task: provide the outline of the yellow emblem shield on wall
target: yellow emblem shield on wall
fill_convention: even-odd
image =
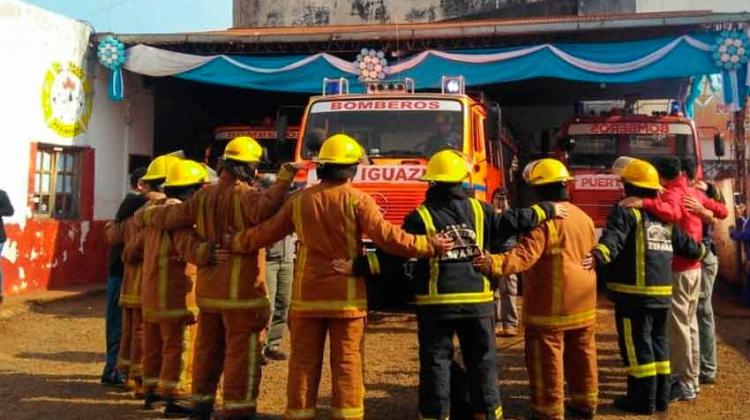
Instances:
[[[84,70],[73,63],[63,64],[56,62],[50,66],[45,75],[42,91],[42,108],[46,125],[61,137],[72,138],[86,131],[92,109],[92,92]]]

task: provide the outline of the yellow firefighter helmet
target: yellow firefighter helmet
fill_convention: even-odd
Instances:
[[[233,139],[227,144],[224,151],[223,158],[227,160],[231,160],[244,163],[258,163],[261,161],[263,154],[263,148],[256,140],[248,136],[241,136]]]
[[[140,179],[144,181],[153,181],[166,178],[172,166],[183,159],[173,155],[160,155],[151,161],[147,169],[146,174]]]
[[[358,163],[364,156],[364,152],[362,147],[356,140],[349,136],[344,134],[335,134],[324,141],[320,149],[316,162],[323,164],[327,163],[347,165]]]
[[[550,158],[545,158],[529,162],[524,169],[523,174],[524,179],[530,186],[537,186],[568,181],[573,180],[564,164],[558,160]]]
[[[655,167],[648,162],[643,160],[625,156],[621,156],[614,161],[612,169],[612,173],[622,178],[622,181],[638,187],[655,190],[661,189],[661,187],[658,173]]]
[[[203,165],[197,162],[190,160],[182,160],[171,167],[171,168],[167,175],[164,187],[181,187],[205,183],[208,179],[208,175]]]
[[[469,174],[469,164],[466,156],[455,150],[447,149],[435,153],[429,160],[426,171],[421,179],[425,181],[455,183],[462,182]]]

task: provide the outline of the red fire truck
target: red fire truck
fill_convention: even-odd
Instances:
[[[650,115],[626,113],[623,109],[614,109],[599,115],[575,116],[564,123],[557,137],[557,148],[558,156],[562,156],[575,178],[571,191],[572,201],[590,215],[594,220],[598,234],[605,223],[612,204],[620,200],[622,196],[622,186],[618,178],[610,173],[611,165],[618,156],[630,156],[648,160],[661,156],[672,155],[680,157],[694,157],[698,166],[698,177],[702,176],[702,157],[698,135],[694,122],[678,113],[655,112]]]
[[[349,94],[346,79],[326,80],[323,95],[311,98],[302,120],[301,135],[294,161],[309,163],[315,156],[323,140],[333,134],[344,133],[354,137],[365,149],[370,162],[361,165],[353,181],[354,185],[372,195],[389,221],[400,225],[406,215],[423,201],[427,184],[420,181],[429,158],[439,148],[452,147],[466,154],[472,169],[464,187],[473,191],[477,198],[490,201],[493,193],[503,186],[505,177],[503,149],[512,144],[507,131],[501,130],[499,108],[465,94],[463,77],[443,77],[442,91],[435,93],[415,93],[413,81],[409,80],[370,83],[366,85],[367,92],[363,94]],[[317,182],[315,170],[308,170],[298,176],[297,181],[308,184]],[[511,157],[506,151],[506,159]]]

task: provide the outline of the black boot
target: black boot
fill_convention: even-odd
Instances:
[[[213,410],[213,403],[196,403],[193,407],[192,413],[188,419],[195,420],[210,420]]]
[[[644,415],[649,415],[654,414],[655,408],[653,403],[649,404],[639,404],[627,397],[619,397],[614,399],[614,406],[619,410],[631,413],[639,414]]]
[[[192,416],[195,411],[191,408],[180,404],[173,398],[167,398],[166,403],[164,415],[167,418],[183,418]]]
[[[150,410],[154,409],[154,405],[157,403],[162,401],[162,399],[160,395],[153,391],[147,391],[144,395],[144,409],[149,410]]]

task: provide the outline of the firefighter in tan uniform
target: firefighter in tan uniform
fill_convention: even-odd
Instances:
[[[554,159],[541,159],[528,164],[523,173],[525,181],[533,187],[538,199],[568,203],[568,218],[548,220],[525,236],[516,248],[506,253],[480,257],[474,262],[488,275],[496,276],[524,272],[524,290],[525,358],[529,376],[533,413],[536,418],[564,419],[564,382],[568,385],[570,401],[568,408],[575,417],[594,417],[597,404],[597,365],[595,340],[596,304],[596,280],[594,272],[583,268],[582,260],[596,244],[593,221],[582,210],[568,202],[567,182],[573,180],[562,163]]]
[[[218,383],[223,372],[223,419],[255,418],[261,373],[260,369],[261,335],[269,320],[270,310],[262,261],[256,252],[235,255],[219,264],[198,267],[196,293],[199,310],[194,360],[193,388],[194,418],[209,419],[212,412]],[[198,237],[219,245],[224,234],[242,230],[259,223],[274,214],[283,203],[296,171],[293,165],[285,164],[277,176],[277,182],[262,194],[248,183],[255,177],[263,152],[261,146],[251,137],[238,137],[229,142],[219,163],[219,180],[195,193],[191,199],[179,204],[152,208],[145,212],[148,225],[167,230],[195,227]]]
[[[143,242],[143,235],[131,216],[124,224],[123,240],[124,246],[122,256],[124,267],[123,283],[120,296],[120,304],[122,308],[122,332],[120,350],[118,357],[118,369],[126,378],[126,387],[135,392],[137,397],[142,396],[142,314],[140,290],[142,280]]]
[[[141,297],[140,291],[141,283],[141,264],[143,260],[143,240],[133,218],[129,217],[125,220],[107,225],[106,231],[107,241],[110,245],[123,245],[122,257],[123,269],[122,286],[119,303],[122,308],[122,334],[120,338],[120,350],[117,356],[117,371],[124,377],[126,388],[140,395],[141,375],[142,336]]]
[[[449,251],[451,241],[438,236],[412,235],[387,222],[370,196],[353,187],[350,182],[356,173],[358,162],[364,157],[362,147],[353,139],[341,133],[327,139],[319,150],[317,173],[321,183],[294,194],[274,217],[257,227],[227,238],[224,245],[230,247],[232,252],[248,252],[271,244],[296,231],[299,247],[292,294],[290,321],[291,350],[287,387],[287,408],[284,419],[315,419],[317,397],[326,338],[330,336],[331,363],[333,390],[331,403],[332,418],[352,420],[364,418],[363,344],[367,303],[364,278],[337,274],[331,266],[335,259],[352,259],[363,253],[362,237],[366,235],[381,249],[402,257],[428,257]]]
[[[195,317],[197,313],[194,288],[195,264],[207,265],[211,256],[209,243],[198,238],[191,227],[170,232],[147,226],[144,230],[144,253],[142,295],[144,347],[143,374],[146,391],[145,405],[148,410],[156,400],[162,399],[166,401],[165,413],[167,417],[176,416],[183,417],[193,412],[176,401],[189,395],[191,380],[191,353],[193,345]],[[168,198],[174,200],[186,200],[207,181],[207,173],[201,164],[186,159],[172,164],[163,187]],[[135,222],[144,223],[144,212],[137,212]],[[158,200],[150,205],[162,205],[165,200]]]
[[[164,198],[164,194],[160,192],[161,186],[166,178],[167,165],[176,162],[179,158],[168,155],[163,155],[154,159],[148,170],[138,181],[142,189],[142,195],[135,198],[123,211],[123,219],[108,225],[106,231],[109,244],[123,244],[122,258],[124,266],[123,282],[119,302],[122,307],[122,333],[117,365],[118,371],[126,377],[126,388],[135,393],[136,398],[143,398],[142,375],[143,338],[142,331],[143,323],[141,303],[141,294],[143,251],[143,231],[138,226],[132,214],[146,202]]]

